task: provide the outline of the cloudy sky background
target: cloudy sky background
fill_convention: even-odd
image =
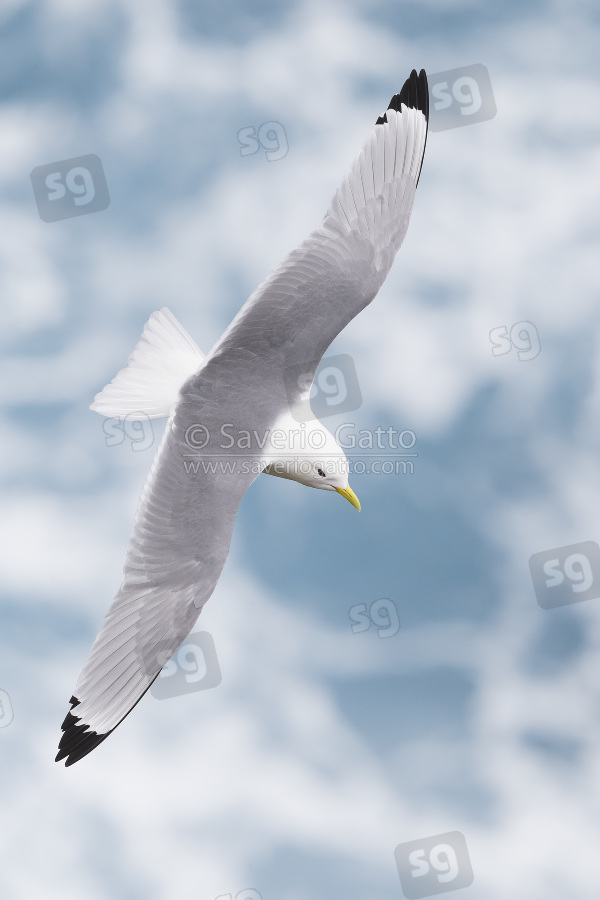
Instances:
[[[402,895],[393,852],[397,844],[458,829],[466,838],[475,880],[463,893],[479,900],[597,898],[599,825],[600,599],[547,611],[537,604],[527,563],[535,552],[600,538],[598,245],[600,196],[600,17],[593,0],[536,2],[327,0],[195,3],[191,0],[3,1],[0,11],[0,295],[2,306],[0,576],[2,580],[0,686],[9,696],[15,719],[0,730],[2,772],[0,896],[8,898],[207,900],[253,888],[266,900],[391,900]],[[258,478],[242,504],[226,569],[197,626],[213,635],[223,678],[219,687],[162,701],[147,695],[127,721],[93,754],[67,771],[53,761],[68,698],[119,580],[134,510],[156,447],[135,452],[130,441],[107,448],[101,419],[88,408],[93,396],[124,364],[152,310],[167,305],[206,352],[256,285],[321,219],[340,180],[373,123],[413,66],[434,73],[477,63],[488,66],[498,112],[490,121],[431,134],[409,234],[377,301],[345,330],[330,350],[354,358],[363,405],[325,424],[415,431],[415,475],[354,476],[362,514],[329,494],[268,477]],[[34,166],[91,153],[101,157],[112,201],[105,211],[48,224],[38,216],[29,175]],[[534,360],[492,355],[490,329],[526,320],[537,327],[542,350]],[[402,627],[392,638],[352,632],[349,609],[384,597],[395,603]],[[283,124],[290,150],[282,160],[240,155],[239,129],[269,121]]]

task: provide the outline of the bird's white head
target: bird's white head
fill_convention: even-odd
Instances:
[[[349,464],[346,455],[331,433],[317,420],[300,423],[287,414],[273,430],[270,443],[269,463],[264,470],[265,473],[292,480],[313,488],[337,492],[346,498],[360,512],[360,502],[348,484]]]

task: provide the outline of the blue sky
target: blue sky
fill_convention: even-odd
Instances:
[[[600,598],[546,611],[538,605],[528,567],[531,554],[598,539],[600,371],[597,256],[600,198],[598,13],[592,2],[489,3],[467,0],[386,3],[374,0],[199,4],[161,0],[4,2],[0,13],[0,297],[2,308],[0,567],[0,688],[8,693],[15,719],[0,730],[4,785],[0,895],[10,897],[214,900],[254,887],[264,900],[307,900],[324,896],[386,900],[403,896],[393,855],[397,844],[457,830],[464,833],[475,876],[463,894],[480,900],[597,897]],[[122,368],[152,310],[168,306],[206,352],[262,278],[319,223],[337,186],[373,123],[413,67],[437,73],[477,63],[489,69],[498,115],[480,124],[431,133],[408,237],[378,298],[337,339],[328,353],[352,356],[364,403],[325,424],[415,431],[415,474],[354,477],[362,513],[329,494],[261,475],[243,500],[226,569],[197,626],[213,635],[223,677],[219,687],[158,702],[150,694],[102,747],[68,771],[53,762],[59,731],[76,678],[119,581],[136,503],[157,446],[136,452],[129,441],[108,448],[100,417],[88,409],[94,395]],[[100,156],[111,196],[108,209],[48,224],[39,218],[29,174],[34,167],[88,154]],[[350,608],[388,597],[397,607],[401,629],[390,638],[352,631]],[[290,152],[270,163],[263,152],[240,156],[239,129],[274,121],[283,125]],[[492,354],[491,329],[533,322],[542,348],[535,360]]]

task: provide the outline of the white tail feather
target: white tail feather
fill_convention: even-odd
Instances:
[[[153,312],[146,324],[141,337],[129,358],[127,367],[119,371],[115,378],[96,395],[90,408],[106,417],[137,419],[168,417],[179,400],[179,392],[185,381],[199,369],[205,356],[168,308],[164,307],[159,311]]]

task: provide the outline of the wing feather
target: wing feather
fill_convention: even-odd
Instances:
[[[347,175],[335,194],[322,224],[272,272],[250,297],[209,355],[208,359],[239,353],[243,346],[256,357],[276,363],[279,355],[289,367],[300,364],[313,371],[327,347],[348,322],[372,300],[381,286],[406,233],[426,145],[428,112],[427,76],[413,72],[401,93],[393,98],[385,115],[381,117],[353,162]]]

